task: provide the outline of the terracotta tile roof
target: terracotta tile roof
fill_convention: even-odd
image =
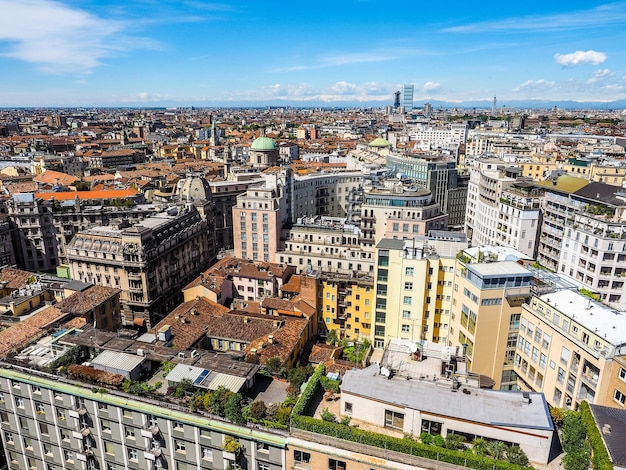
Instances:
[[[266,364],[269,359],[276,356],[280,358],[283,365],[287,363],[291,357],[293,353],[297,353],[297,347],[302,337],[305,333],[309,320],[305,318],[297,318],[277,317],[285,322],[283,326],[271,333],[273,337],[273,342],[269,343],[269,334],[252,341],[246,351],[249,355],[251,349],[255,348],[261,365]]]
[[[269,297],[267,297],[262,300],[261,305],[262,307],[275,310],[282,310],[291,312],[295,311],[295,306],[293,302],[289,300]]]
[[[139,192],[133,189],[123,189],[119,190],[82,191],[55,192],[43,193],[36,193],[35,197],[47,200],[51,199],[60,200],[71,200],[77,197],[81,200],[91,200],[89,199],[100,200],[122,198],[128,198],[136,196]]]
[[[59,184],[67,186],[74,182],[80,180],[77,177],[64,173],[52,170],[47,170],[42,173],[36,176],[33,180],[41,184]]]
[[[11,289],[13,290],[22,288],[27,287],[27,280],[35,275],[34,273],[13,268],[9,267],[4,267],[6,268],[0,269],[0,283],[6,283],[5,288]]]
[[[282,286],[281,289],[284,292],[300,293],[301,283],[301,276],[295,274],[290,277],[289,281]]]
[[[320,363],[330,361],[333,357],[334,353],[337,348],[335,346],[324,344],[315,344],[312,348],[311,352],[309,356],[309,361],[313,363]]]
[[[153,332],[157,335],[158,330],[166,325],[170,326],[173,339],[173,346],[184,350],[189,349],[200,340],[204,337],[207,324],[215,318],[218,318],[228,312],[228,308],[210,301],[203,297],[198,298],[198,299],[186,302],[179,306],[162,320],[153,328]]]
[[[115,175],[107,173],[103,173],[105,174],[92,175],[83,177],[83,180],[87,182],[102,181],[112,181],[115,179]]]
[[[71,313],[75,315],[84,315],[88,313],[94,308],[103,303],[107,300],[121,293],[121,290],[109,287],[97,285],[95,285],[82,292],[76,292],[65,299],[57,305],[57,308],[64,312]]]
[[[0,333],[0,358],[4,359],[11,353],[27,346],[27,345],[48,334],[47,328],[53,326],[69,316],[69,314],[62,312],[55,307],[48,307],[25,320],[10,327]]]
[[[212,318],[208,324],[206,332],[207,337],[249,343],[254,340],[271,334],[279,329],[279,324],[280,320],[273,316],[238,313],[232,311],[221,316]]]
[[[302,299],[298,299],[295,304],[296,308],[309,317],[313,316],[317,311],[317,309],[313,306],[312,306],[307,302]]]
[[[26,193],[36,192],[38,188],[37,183],[31,181],[31,182],[6,183],[2,186],[11,194]]]

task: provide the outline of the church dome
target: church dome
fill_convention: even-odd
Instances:
[[[212,196],[209,184],[205,178],[198,176],[189,176],[183,180],[181,185],[179,181],[178,190],[179,200],[183,202],[190,202],[203,200],[207,201],[211,199]]]
[[[250,149],[256,151],[268,151],[275,150],[276,146],[274,142],[271,138],[265,137],[259,137],[253,141],[252,145],[251,145]]]
[[[390,147],[391,144],[385,139],[381,137],[379,137],[374,140],[368,144],[368,146],[373,147],[381,148]]]

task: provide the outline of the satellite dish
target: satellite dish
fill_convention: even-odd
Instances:
[[[409,348],[410,352],[412,353],[416,353],[418,349],[417,344],[413,343],[410,343]]]
[[[382,367],[380,371],[381,375],[386,376],[384,377],[389,377],[390,375],[390,370],[385,367]]]

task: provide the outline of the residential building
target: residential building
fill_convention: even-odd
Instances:
[[[374,301],[374,277],[366,274],[342,274],[328,270],[321,276],[322,290],[322,302],[320,315],[325,327],[318,332],[325,337],[328,331],[335,330],[339,339],[358,340],[365,338],[370,339]]]
[[[582,400],[594,404],[626,410],[626,319],[624,315],[571,289],[564,289],[533,296],[529,303],[524,305],[519,325],[519,335],[515,357],[515,370],[518,375],[518,383],[522,389],[543,392],[551,406],[575,409]]]
[[[499,209],[498,219],[496,228],[494,244],[500,246],[512,247],[530,257],[535,258],[539,242],[539,231],[541,224],[541,207],[543,192],[541,188],[536,187],[533,183],[524,181],[516,181],[501,193],[498,203]]]
[[[281,249],[276,252],[275,261],[281,263],[287,263],[295,266],[298,272],[328,272],[345,274],[360,273],[372,273],[374,265],[374,255],[372,247],[360,244],[359,230],[356,225],[347,223],[345,219],[322,216],[308,218],[299,218],[295,224],[291,224],[282,230]]]
[[[285,443],[286,439],[283,434],[251,429],[203,416],[190,414],[188,409],[169,403],[165,405],[154,398],[144,398],[115,391],[100,393],[91,386],[82,387],[63,378],[55,377],[24,369],[2,367],[0,371],[0,418],[2,422],[2,442],[10,469],[25,469],[77,468],[114,470],[128,468],[144,469],[163,468],[182,470],[189,468],[213,469],[229,467],[274,470],[283,468]],[[226,437],[238,439],[242,450],[235,454],[223,450]]]
[[[196,202],[180,212],[174,208],[147,218],[133,226],[123,224],[95,227],[79,232],[68,245],[67,252],[73,278],[79,280],[120,289],[123,314],[123,324],[131,323],[136,319],[143,319],[149,324],[154,324],[182,301],[181,288],[186,285],[215,259],[215,246],[210,221],[210,203]]]
[[[451,159],[441,155],[429,155],[418,158],[393,155],[387,155],[386,160],[386,166],[395,172],[410,178],[418,188],[430,190],[433,197],[444,213],[448,214],[448,224],[452,227],[460,227],[464,226],[466,208],[467,192],[467,179],[459,175],[456,159]]]
[[[583,284],[593,292],[597,292],[601,299],[610,306],[622,310],[626,309],[626,287],[622,279],[626,274],[623,263],[626,259],[626,199],[620,189],[603,183],[592,182],[564,175],[559,177],[553,182],[549,181],[538,183],[545,187],[544,212],[537,258],[538,262],[552,270],[567,275]]]
[[[507,261],[497,261],[498,255],[493,257],[494,261],[484,262],[490,259],[489,253],[486,249],[486,256],[482,262],[469,262],[469,257],[462,256],[456,267],[454,277],[454,300],[451,307],[450,326],[448,341],[450,345],[464,346],[468,368],[472,372],[490,377],[494,380],[496,389],[516,390],[517,380],[513,363],[521,314],[523,304],[530,296],[533,273],[517,262],[509,259],[516,259],[515,255],[503,255],[500,259],[508,257]]]
[[[371,333],[372,342],[376,348],[382,348],[392,338],[408,339],[414,341],[427,340],[433,342],[448,342],[452,304],[454,275],[457,253],[468,245],[464,234],[457,232],[439,232],[433,231],[427,236],[417,236],[411,240],[383,239],[376,247],[376,258],[375,299]]]
[[[467,212],[465,220],[465,230],[473,246],[488,245],[502,245],[509,240],[508,230],[511,230],[511,243],[516,243],[521,237],[522,230],[527,238],[535,239],[531,236],[530,224],[537,226],[539,217],[538,207],[534,207],[536,201],[531,196],[529,204],[525,204],[519,208],[515,208],[509,203],[516,198],[512,193],[503,198],[503,192],[514,184],[523,181],[533,183],[530,179],[521,177],[521,169],[517,167],[510,167],[506,168],[497,160],[477,160],[470,172],[470,179],[468,189]],[[503,236],[502,220],[506,221],[507,237]],[[521,241],[524,246],[520,251],[528,250],[526,239]]]
[[[361,243],[365,245],[376,245],[384,238],[408,239],[427,234],[433,230],[445,230],[448,225],[448,215],[443,213],[439,205],[434,200],[431,192],[426,190],[406,188],[402,183],[396,180],[387,180],[384,187],[374,187],[364,188],[363,201],[360,206]]]

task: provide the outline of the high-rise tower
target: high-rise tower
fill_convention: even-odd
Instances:
[[[403,106],[406,112],[407,111],[411,111],[413,109],[413,105],[414,85],[412,84],[406,84],[403,88]]]

